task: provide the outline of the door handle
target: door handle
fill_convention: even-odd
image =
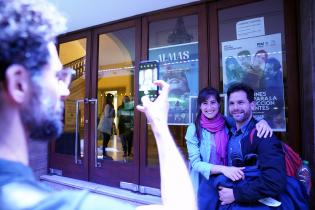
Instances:
[[[94,164],[95,168],[100,167],[100,163],[97,160],[98,153],[97,148],[97,120],[98,104],[98,100],[94,98],[90,98],[92,99],[88,99],[88,102],[95,106],[94,115],[94,142],[95,144],[94,151],[95,149],[94,153],[95,151],[94,160]]]
[[[83,162],[79,161],[78,160],[78,146],[79,138],[78,140],[79,128],[79,105],[80,103],[84,103],[86,101],[83,99],[79,99],[81,100],[76,100],[76,124],[75,141],[74,153],[75,155],[74,160],[75,164],[80,164]]]
[[[95,145],[97,145],[97,117],[98,106],[97,99],[93,98],[89,99],[90,98],[83,98],[85,99],[76,100],[76,125],[75,144],[75,164],[82,164],[82,162],[78,157],[78,151],[77,149],[79,142],[78,136],[79,132],[79,104],[82,103],[86,104],[90,103],[94,105],[95,107],[94,115],[95,123],[94,129],[95,133],[94,142],[95,140]],[[97,167],[98,166],[97,161],[97,146],[95,148],[95,167]],[[89,121],[85,120],[85,124],[89,123],[87,122]]]

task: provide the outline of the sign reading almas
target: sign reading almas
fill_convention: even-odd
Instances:
[[[188,43],[180,44],[164,46],[165,47],[151,48],[149,50],[149,60],[158,60],[160,63],[159,79],[166,81],[170,86],[169,100],[170,108],[168,118],[168,124],[179,125],[189,124],[189,116],[193,114],[189,108],[190,107],[194,107],[189,104],[192,100],[189,99],[198,95],[199,68],[198,59],[198,42],[190,42]]]

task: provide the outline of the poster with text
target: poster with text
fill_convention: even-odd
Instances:
[[[182,44],[163,46],[165,47],[151,48],[149,50],[149,60],[158,60],[160,63],[159,79],[166,81],[170,86],[169,99],[169,105],[168,124],[173,125],[185,125],[189,124],[190,115],[189,112],[189,108],[190,96],[198,95],[198,80],[199,82],[198,73],[199,68],[198,65],[198,42],[187,43]]]
[[[225,93],[230,85],[237,82],[242,82],[252,87],[255,92],[255,97],[256,107],[253,115],[258,119],[264,118],[274,130],[284,132],[286,131],[285,108],[284,93],[282,52],[281,33],[276,34],[274,34],[237,40],[222,42],[222,64],[223,88]]]

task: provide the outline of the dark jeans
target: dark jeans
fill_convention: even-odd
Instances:
[[[220,204],[218,193],[218,192],[213,182],[215,177],[218,177],[216,176],[210,176],[209,180],[205,179],[204,176],[200,175],[199,174],[199,178],[200,184],[198,190],[197,199],[198,197],[198,209],[201,210],[213,210],[217,209]]]
[[[133,144],[133,132],[129,132],[124,134],[123,134],[120,136],[122,143],[124,154],[128,155],[128,157],[131,153],[132,148]]]
[[[102,147],[103,152],[103,156],[107,155],[106,154],[106,149],[108,145],[111,135],[106,133],[102,133],[103,135],[103,149]]]

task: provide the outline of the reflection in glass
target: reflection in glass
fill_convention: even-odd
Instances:
[[[56,153],[64,154],[73,155],[77,152],[78,157],[83,158],[84,154],[84,106],[81,102],[79,105],[78,114],[76,117],[76,101],[84,98],[85,94],[85,77],[86,43],[86,38],[82,39],[76,40],[69,42],[63,43],[59,45],[59,56],[62,63],[64,67],[69,67],[75,70],[75,75],[69,89],[70,89],[70,94],[64,102],[65,106],[64,113],[64,131],[62,135],[56,140],[56,144],[55,149]],[[75,142],[76,130],[76,121],[77,117],[79,122],[78,129],[78,143]],[[77,145],[76,152],[75,149],[75,145]]]
[[[135,29],[131,28],[99,35],[99,50],[98,73],[98,117],[97,152],[97,159],[111,160],[125,162],[130,162],[133,158],[133,139],[134,117],[134,71],[135,49]]]
[[[199,87],[199,83],[198,38],[198,28],[197,15],[191,15],[149,23],[149,60],[158,60],[160,64],[159,78],[170,84],[169,102],[170,106],[168,118],[168,123],[172,134],[178,146],[187,158],[187,150],[185,142],[185,134],[187,126],[192,121],[194,114],[194,110],[196,100],[192,100],[198,95]],[[147,125],[148,131],[147,164],[154,167],[158,165],[158,158],[156,145],[150,127]]]

